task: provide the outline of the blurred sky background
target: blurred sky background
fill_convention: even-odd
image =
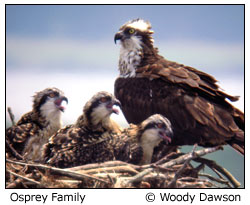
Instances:
[[[25,113],[31,110],[33,94],[48,87],[56,87],[62,90],[69,99],[69,103],[63,117],[64,124],[74,123],[77,118],[82,112],[83,104],[98,91],[105,90],[113,93],[114,82],[118,74],[118,62],[120,45],[114,45],[114,36],[120,26],[129,20],[140,17],[151,22],[154,32],[155,46],[159,48],[159,52],[168,59],[191,66],[208,73],[217,78],[221,87],[230,94],[241,96],[240,100],[233,104],[244,112],[244,7],[240,5],[133,5],[97,5],[6,5],[6,105],[11,107],[17,120]],[[215,157],[218,163],[225,161],[225,157],[230,159],[225,167],[244,185],[244,158],[227,147],[226,151],[220,152]],[[121,112],[120,116],[111,116],[125,127],[126,123]],[[9,122],[8,114],[5,119]]]

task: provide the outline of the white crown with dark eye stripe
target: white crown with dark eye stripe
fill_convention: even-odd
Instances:
[[[105,91],[101,91],[97,93],[85,104],[85,105],[83,109],[83,113],[78,119],[76,123],[77,128],[78,127],[88,127],[89,129],[97,131],[97,130],[101,130],[105,129],[110,130],[114,129],[117,131],[121,129],[115,122],[110,119],[111,114],[113,113],[118,114],[119,111],[114,107],[115,105],[120,106],[120,102],[111,94]]]
[[[120,30],[122,29],[126,29],[124,28],[130,27],[143,32],[147,32],[149,31],[153,33],[153,31],[150,31],[151,27],[151,26],[150,22],[146,21],[142,19],[134,19],[136,20],[132,20],[123,25],[120,29]]]
[[[48,143],[44,146],[43,152],[43,156],[44,162],[55,166],[62,167],[69,167],[83,164],[88,163],[96,162],[100,162],[107,157],[106,155],[101,153],[102,150],[110,155],[113,156],[112,154],[113,150],[106,150],[101,146],[107,146],[106,137],[108,137],[112,134],[120,134],[122,130],[119,125],[110,119],[112,113],[118,114],[118,110],[114,107],[115,105],[120,106],[120,102],[111,94],[105,91],[101,91],[94,95],[84,106],[82,115],[79,116],[75,124],[66,126],[65,128],[61,129],[54,135],[50,138]],[[94,145],[97,144],[97,147]]]
[[[140,126],[141,137],[140,138],[140,144],[143,149],[143,158],[141,162],[141,164],[146,164],[151,163],[154,147],[158,146],[158,145],[163,139],[167,144],[171,143],[173,137],[173,133],[172,126],[169,120],[163,116],[159,114],[154,114],[142,122]]]

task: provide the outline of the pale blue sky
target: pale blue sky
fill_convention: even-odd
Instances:
[[[48,36],[52,37],[57,36],[83,38],[89,39],[104,38],[112,38],[113,34],[122,23],[134,18],[144,18],[150,21],[153,25],[154,29],[158,31],[158,39],[175,38],[196,38],[204,40],[209,40],[213,39],[218,41],[229,42],[243,42],[244,11],[244,7],[239,5],[234,6],[224,5],[219,5],[215,6],[211,5],[186,5],[175,5],[159,5],[117,6],[118,5],[110,6],[109,5],[97,6],[86,5],[56,6],[39,5],[29,6],[23,5],[19,6],[11,5],[7,7],[7,25],[7,35],[39,36],[40,37]]]
[[[174,61],[178,61],[191,66],[201,66],[206,72],[227,69],[226,72],[243,73],[244,29],[244,7],[239,5],[232,6],[226,5],[219,5],[215,6],[211,5],[155,5],[119,6],[101,5],[97,6],[89,5],[49,5],[8,5],[6,11],[7,56],[7,70],[20,67],[40,70],[42,66],[44,71],[49,66],[49,71],[68,70],[68,67],[76,71],[79,67],[86,72],[86,67],[93,67],[93,69],[101,69],[105,64],[112,73],[117,65],[117,60],[118,47],[113,42],[114,33],[118,31],[120,26],[129,20],[140,17],[151,22],[155,33],[154,37],[156,46],[160,48],[160,53]],[[209,62],[202,64],[203,58],[210,58]],[[98,62],[95,60],[98,55]]]

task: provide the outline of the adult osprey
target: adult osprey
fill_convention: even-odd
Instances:
[[[68,102],[68,99],[65,97],[63,92],[56,88],[48,88],[37,93],[34,95],[33,106],[33,110],[23,115],[16,125],[11,127],[6,130],[6,139],[9,143],[19,154],[23,155],[27,159],[31,159],[39,162],[41,155],[41,150],[42,146],[46,143],[50,136],[57,132],[57,130],[61,128],[62,124],[61,119],[61,112],[63,112],[65,108],[62,103],[64,101]]]
[[[139,123],[154,113],[158,113],[164,115],[171,121],[175,135],[171,145],[190,145],[197,143],[202,146],[212,146],[228,144],[244,155],[244,114],[225,100],[228,99],[231,101],[237,101],[239,97],[231,96],[220,90],[216,79],[210,75],[195,69],[191,67],[167,60],[158,54],[158,49],[154,47],[151,27],[150,23],[141,19],[137,19],[128,22],[121,27],[118,33],[115,34],[114,41],[120,40],[121,44],[119,64],[119,68],[120,74],[115,83],[115,96],[120,100],[125,117],[129,123]]]

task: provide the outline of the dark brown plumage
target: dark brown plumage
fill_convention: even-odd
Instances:
[[[115,96],[119,99],[122,104],[122,110],[128,122],[133,123],[139,123],[154,113],[159,113],[165,116],[171,121],[175,135],[171,145],[191,145],[197,143],[202,146],[212,146],[228,144],[244,155],[244,114],[225,100],[237,101],[239,97],[231,96],[222,91],[216,83],[216,79],[210,75],[195,69],[191,67],[167,60],[158,54],[158,49],[154,47],[151,27],[150,23],[140,19],[136,19],[127,23],[121,27],[119,32],[115,36],[115,40],[121,40],[121,47],[119,63],[120,76],[116,79],[115,86]]]
[[[58,133],[51,138],[49,143],[44,146],[44,156],[45,162],[51,165],[62,168],[71,167],[92,163],[99,163],[112,160],[119,160],[136,164],[146,164],[151,162],[152,155],[154,147],[158,145],[161,140],[164,140],[170,142],[173,134],[170,122],[165,118],[159,115],[153,115],[137,126],[131,124],[130,127],[122,131],[122,133],[118,132],[107,132],[92,131],[85,127],[78,128],[70,126],[67,127],[58,131]]]
[[[102,148],[103,146],[108,145],[106,142],[110,133],[121,133],[121,127],[109,118],[112,113],[118,113],[118,110],[113,107],[115,105],[120,105],[120,103],[112,94],[102,91],[94,95],[85,105],[83,109],[83,114],[79,116],[79,117],[75,124],[67,126],[59,131],[49,139],[49,143],[44,146],[43,155],[44,162],[58,167],[70,167],[82,164],[90,163],[94,160],[97,162],[103,161],[103,159],[112,157],[112,153],[109,151],[105,152],[105,149]],[[103,152],[98,152],[98,150],[102,150]],[[106,149],[109,150],[108,146]]]
[[[33,106],[33,110],[23,115],[16,125],[11,127],[6,130],[6,139],[11,146],[20,154],[22,155],[27,159],[31,159],[35,161],[39,160],[41,153],[41,149],[42,145],[46,143],[50,136],[54,134],[57,130],[61,128],[61,112],[65,109],[62,104],[63,100],[64,101],[68,102],[67,98],[64,96],[63,92],[56,88],[48,88],[44,90],[39,92],[34,95]],[[7,153],[11,154],[7,148]]]

